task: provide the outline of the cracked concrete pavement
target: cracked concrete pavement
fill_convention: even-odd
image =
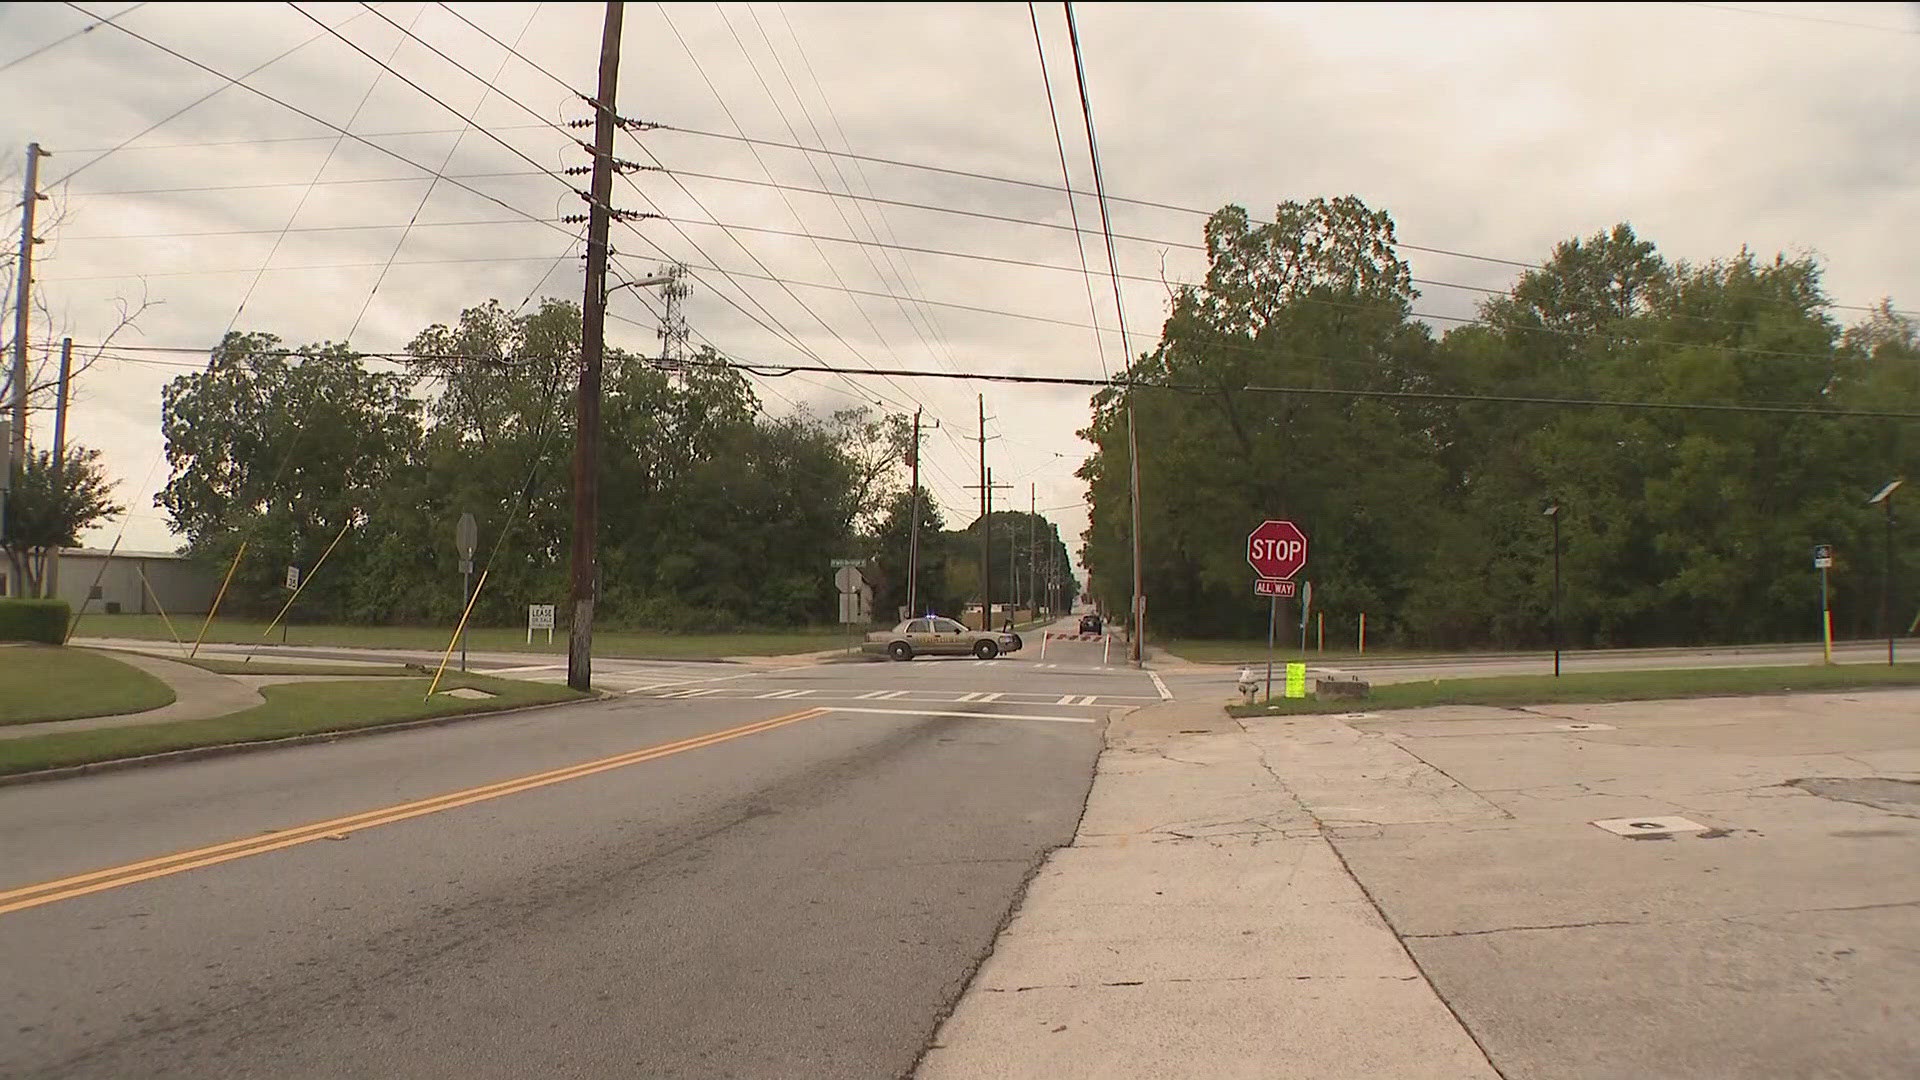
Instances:
[[[920,1065],[919,1077],[1561,1077],[1914,1077],[1920,1035],[1920,690],[1512,709],[1472,708],[1233,721],[1211,703],[1172,702],[1114,722],[1077,838],[1050,858]],[[1594,820],[1681,815],[1706,827],[1703,833],[1621,838],[1593,826]]]

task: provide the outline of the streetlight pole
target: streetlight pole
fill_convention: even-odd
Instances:
[[[1555,503],[1543,512],[1552,519],[1553,538],[1552,543],[1553,570],[1551,635],[1554,653],[1554,675],[1557,679],[1561,674],[1560,585],[1560,569],[1561,549],[1559,504]]]
[[[1892,495],[1905,482],[1903,478],[1891,481],[1869,500],[1868,505],[1881,504],[1885,509],[1885,540],[1883,574],[1879,619],[1882,631],[1887,635],[1887,661],[1891,667],[1895,662],[1895,633],[1890,618],[1890,602],[1893,568],[1893,545],[1894,517]]]

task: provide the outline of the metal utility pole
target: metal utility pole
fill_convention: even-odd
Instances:
[[[1551,634],[1554,653],[1554,675],[1557,679],[1561,675],[1560,582],[1561,540],[1560,535],[1560,506],[1556,503],[1543,512],[1552,519],[1552,530],[1553,582]]]
[[[52,470],[52,491],[57,499],[64,490],[64,468],[65,432],[70,390],[71,363],[73,343],[71,337],[63,338],[57,385]],[[58,596],[60,553],[57,545],[48,552],[46,570],[43,582],[42,595],[50,598]]]
[[[1882,631],[1887,636],[1887,659],[1890,666],[1895,663],[1895,631],[1890,618],[1890,600],[1893,576],[1894,517],[1892,495],[1905,482],[1904,478],[1891,481],[1869,501],[1869,505],[1880,504],[1885,508],[1885,541],[1882,585],[1879,618]]]
[[[11,461],[24,462],[27,437],[28,364],[27,355],[30,316],[33,248],[39,241],[34,235],[37,203],[48,197],[38,191],[38,165],[40,157],[51,156],[36,143],[27,145],[21,231],[18,251],[10,405],[11,409]]]
[[[984,405],[984,394],[978,396],[979,436],[979,465],[981,477],[981,529],[982,533],[981,560],[982,602],[983,606],[982,631],[991,631],[991,594],[990,503],[991,479],[985,461],[985,445],[986,441]]]
[[[911,459],[910,542],[909,551],[906,618],[917,618],[918,538],[920,519],[920,478],[921,424],[922,410],[917,407],[914,416],[914,429]]]
[[[571,621],[569,633],[568,686],[582,692],[591,689],[592,620],[597,593],[597,493],[601,391],[612,173],[617,83],[623,4],[618,0],[606,3],[597,93],[593,103],[595,136],[589,202],[589,228],[583,308],[582,359],[576,405],[576,437],[573,462],[573,528],[571,558]]]
[[[1143,655],[1144,621],[1146,608],[1143,587],[1139,472],[1133,408],[1129,399],[1126,411],[1129,454],[1132,566],[1132,615],[1133,633],[1129,651],[1131,664],[1141,666]]]

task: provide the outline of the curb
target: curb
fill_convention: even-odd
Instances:
[[[9,774],[0,776],[0,788],[175,763],[335,741],[347,738],[375,735],[580,705],[614,699],[611,695],[601,692],[593,698],[544,703],[496,710],[477,711],[333,731],[311,733],[280,738],[220,744]]]

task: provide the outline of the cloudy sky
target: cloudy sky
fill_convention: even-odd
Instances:
[[[1838,303],[1920,305],[1920,11],[1912,4],[1076,5],[1109,193],[1203,211],[1234,201],[1266,214],[1278,201],[1353,193],[1393,214],[1435,327],[1443,329],[1561,239],[1628,221],[1672,258],[1703,260],[1751,249],[1819,255]],[[586,160],[557,125],[586,114],[572,94],[593,84],[603,7],[596,4],[133,4],[0,3],[0,178],[16,191],[26,142],[48,148],[41,176],[53,199],[37,272],[55,331],[97,342],[123,298],[157,301],[121,344],[151,349],[98,363],[80,385],[69,437],[102,449],[130,507],[123,546],[166,549],[176,543],[150,496],[166,480],[158,429],[160,389],[232,326],[383,351],[487,298],[580,297],[578,246],[557,218],[580,208],[558,171]],[[616,187],[618,205],[669,217],[614,231],[622,269],[638,276],[670,256],[697,268],[688,310],[695,336],[748,361],[1098,376],[1121,357],[1110,284],[1081,278],[1029,10],[1025,5],[846,4],[627,4],[619,112],[683,129],[620,138],[619,156],[665,166]],[[1079,481],[1086,393],[953,381],[791,375],[762,384],[769,409],[926,406],[928,481],[954,524],[977,514],[976,393],[987,395],[989,463],[1023,509],[1030,491],[1071,538],[1086,526]],[[1120,267],[1135,352],[1149,346],[1165,310],[1165,281],[1198,278],[1198,214],[1117,204]],[[1037,7],[1074,186],[1092,186],[1061,5]],[[657,319],[630,289],[614,300],[614,342],[651,351]],[[738,134],[1033,182],[1025,186],[740,142]],[[311,120],[159,49],[161,45],[320,118]],[[60,42],[104,16],[154,43],[103,26]],[[889,199],[859,202],[770,185]],[[914,252],[827,239],[883,240]],[[392,153],[340,137],[332,123]]]

